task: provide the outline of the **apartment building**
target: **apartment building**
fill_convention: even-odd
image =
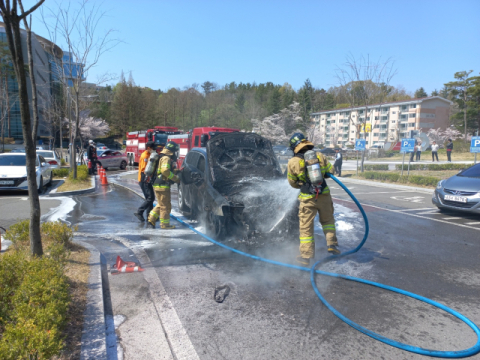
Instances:
[[[395,142],[408,136],[410,130],[420,130],[425,133],[430,129],[441,128],[445,129],[449,125],[450,109],[453,103],[448,100],[438,96],[427,97],[374,105],[331,110],[312,113],[311,118],[316,128],[317,139],[314,140],[328,147],[353,145],[356,138],[366,139],[368,148],[374,145],[383,145],[388,142]],[[361,126],[362,122],[366,126]],[[356,131],[360,131],[359,136]]]

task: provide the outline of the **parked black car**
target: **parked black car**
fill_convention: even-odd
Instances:
[[[180,210],[194,218],[199,218],[205,221],[208,234],[221,241],[228,235],[243,238],[249,238],[267,233],[283,236],[287,233],[293,237],[298,231],[298,203],[295,197],[287,199],[279,187],[285,186],[286,182],[277,159],[273,151],[270,141],[257,134],[242,132],[217,135],[208,142],[206,148],[194,148],[187,155],[184,161],[180,184],[178,188],[178,201]]]

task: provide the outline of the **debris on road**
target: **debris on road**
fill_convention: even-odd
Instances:
[[[230,287],[227,285],[216,286],[214,293],[214,300],[218,303],[222,303],[229,294],[230,292]]]

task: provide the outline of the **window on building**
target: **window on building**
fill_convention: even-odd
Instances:
[[[396,111],[392,111],[392,114],[396,114]]]
[[[402,105],[401,108],[401,110],[407,110],[408,109],[408,105]]]
[[[379,134],[380,133],[377,132],[373,133],[373,136],[378,136]]]
[[[375,120],[379,120],[379,116],[375,116],[374,120],[375,118]]]
[[[360,110],[359,113],[360,114],[364,114],[364,110]]]
[[[401,116],[400,114],[400,119],[403,119],[401,120],[406,119],[408,118],[407,114],[402,114]]]
[[[415,127],[415,123],[409,123],[408,126],[411,127]]]
[[[374,125],[374,128],[379,128],[381,126],[379,125]]]
[[[354,133],[356,131],[352,130],[351,133]]]
[[[388,120],[388,116],[381,116],[381,121],[385,121]]]
[[[382,113],[387,113],[389,111],[389,107],[386,107],[382,108]]]
[[[416,108],[416,104],[412,104],[411,103],[410,108]]]
[[[409,113],[409,118],[415,118],[416,116],[416,114],[415,113],[411,113],[410,115]]]
[[[397,122],[394,120],[390,122],[393,124],[395,124]]]
[[[351,141],[354,141],[354,138],[350,138]]]

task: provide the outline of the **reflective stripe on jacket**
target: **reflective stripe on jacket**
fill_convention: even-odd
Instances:
[[[287,168],[287,176],[289,184],[294,188],[300,189],[302,187],[297,183],[300,182],[307,183],[306,172],[305,160],[296,156],[289,160]],[[325,173],[330,173],[334,174],[334,168],[322,153],[316,151],[317,158],[318,158],[322,174],[325,178]],[[307,193],[300,193],[298,198],[301,200],[305,200],[313,198],[317,195],[313,194]],[[327,185],[322,191],[322,195],[323,194],[331,193]]]

